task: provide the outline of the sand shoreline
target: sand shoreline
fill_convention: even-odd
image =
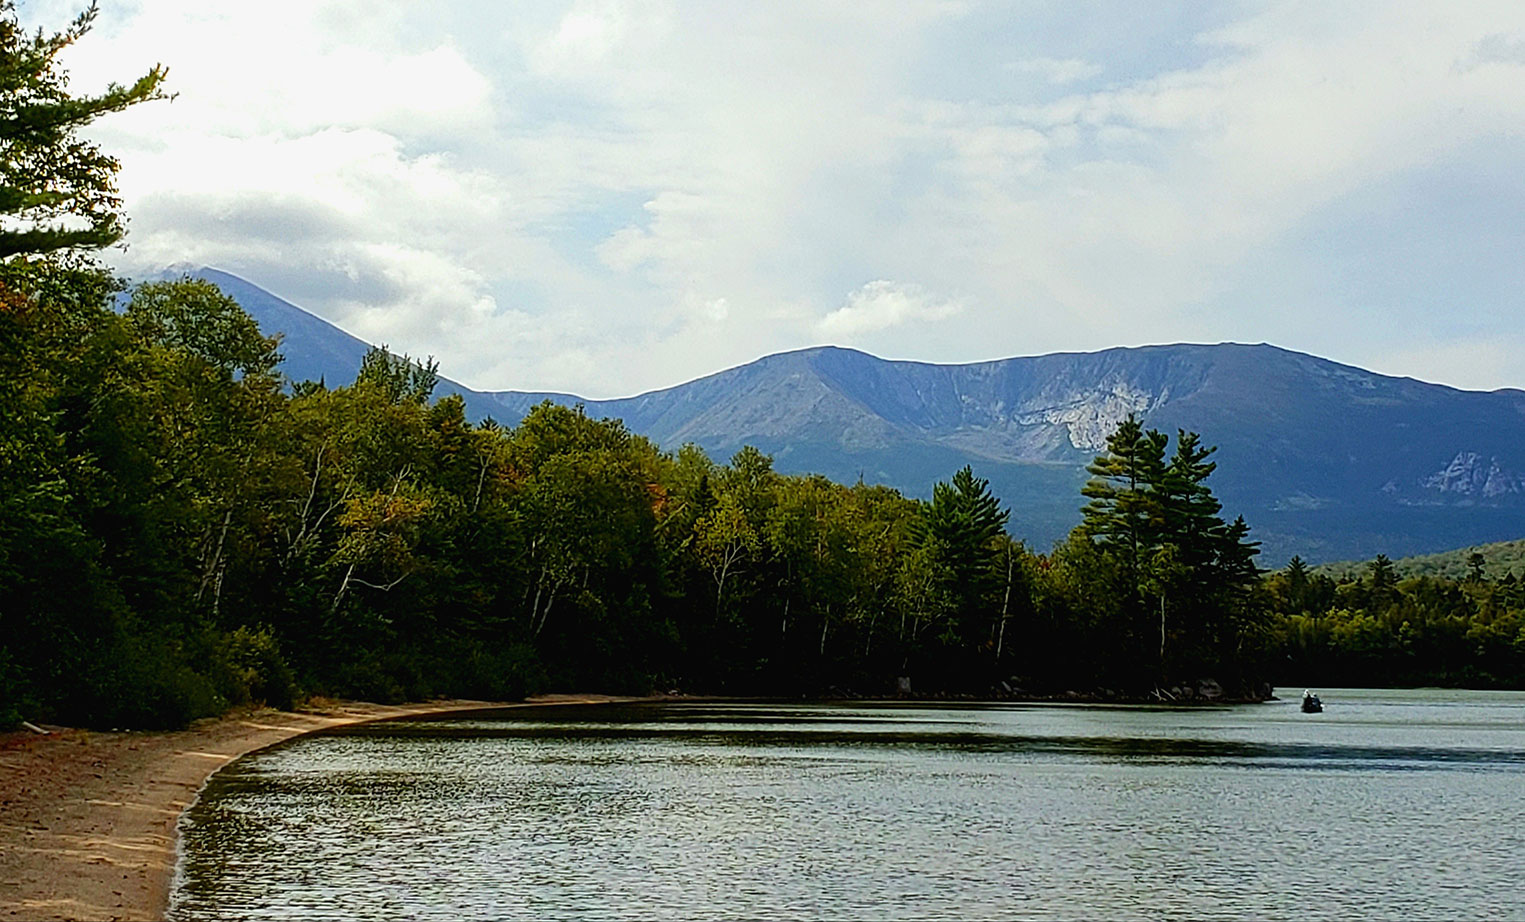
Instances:
[[[343,725],[411,716],[508,707],[640,700],[597,695],[551,695],[512,704],[462,700],[447,700],[396,706],[345,702],[301,712],[263,710],[200,722],[185,730],[159,733],[103,733],[66,729],[44,736],[20,732],[0,736],[0,922],[9,919],[162,919],[176,867],[178,819],[214,772],[240,756],[304,734]]]

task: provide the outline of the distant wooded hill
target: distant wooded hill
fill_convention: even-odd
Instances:
[[[471,416],[515,423],[537,402],[583,403],[591,415],[617,417],[670,450],[691,441],[722,461],[746,443],[772,454],[781,473],[817,472],[842,482],[878,481],[917,497],[967,463],[1013,508],[1010,531],[1041,551],[1076,525],[1085,466],[1117,423],[1131,412],[1161,431],[1193,430],[1219,449],[1212,486],[1230,516],[1243,514],[1264,546],[1262,565],[1279,566],[1295,553],[1311,562],[1414,555],[1525,536],[1525,390],[1473,392],[1376,373],[1268,345],[1218,344],[1149,346],[947,365],[885,360],[847,348],[821,347],[774,355],[680,385],[624,399],[594,401],[559,393],[473,391],[445,377],[436,393],[461,393]],[[333,386],[352,381],[368,344],[227,272],[204,268],[188,273],[215,282],[254,316],[266,334],[283,333],[284,371],[292,380],[323,379]]]
[[[1408,557],[1392,561],[1394,569],[1400,578],[1426,576],[1457,580],[1465,579],[1471,571],[1471,559],[1475,553],[1482,558],[1482,577],[1491,580],[1499,580],[1512,573],[1518,579],[1525,579],[1525,538],[1457,549],[1431,554]],[[1312,571],[1336,579],[1359,577],[1368,572],[1371,560],[1327,563],[1316,567]]]

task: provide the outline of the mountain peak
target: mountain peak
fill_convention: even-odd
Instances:
[[[1078,522],[1083,469],[1121,419],[1131,414],[1163,432],[1194,431],[1218,449],[1213,487],[1230,515],[1246,515],[1272,564],[1296,553],[1311,561],[1405,554],[1520,537],[1525,506],[1525,391],[1471,392],[1372,372],[1265,343],[1159,344],[947,364],[883,359],[850,347],[819,345],[774,354],[679,385],[616,400],[587,400],[568,394],[472,391],[443,378],[436,394],[460,393],[471,417],[514,423],[540,401],[584,405],[590,414],[616,417],[669,450],[692,441],[720,460],[748,443],[772,454],[780,471],[821,473],[845,483],[863,478],[921,496],[964,464],[972,464],[1013,509],[1013,532],[1041,549]],[[281,333],[288,377],[351,382],[369,345],[234,275],[199,266],[188,274],[209,279],[246,307],[267,334]]]

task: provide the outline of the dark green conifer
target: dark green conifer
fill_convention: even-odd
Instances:
[[[66,87],[66,76],[56,60],[61,52],[88,32],[98,11],[93,3],[61,32],[28,34],[18,23],[13,0],[0,0],[0,214],[9,220],[0,233],[0,259],[66,250],[92,250],[108,246],[123,237],[124,226],[114,179],[120,163],[77,133],[99,117],[148,100],[166,98],[161,88],[167,73],[158,65],[129,85],[110,84],[100,96],[71,96]]]

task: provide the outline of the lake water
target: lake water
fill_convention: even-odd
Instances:
[[[830,705],[697,703],[516,709],[462,717],[372,724],[297,740],[241,759],[215,776],[183,822],[183,856],[170,910],[173,919],[460,918],[986,918],[1525,919],[1525,693],[1323,690],[1325,713],[1304,716],[1295,702],[1199,709],[1081,706]]]

